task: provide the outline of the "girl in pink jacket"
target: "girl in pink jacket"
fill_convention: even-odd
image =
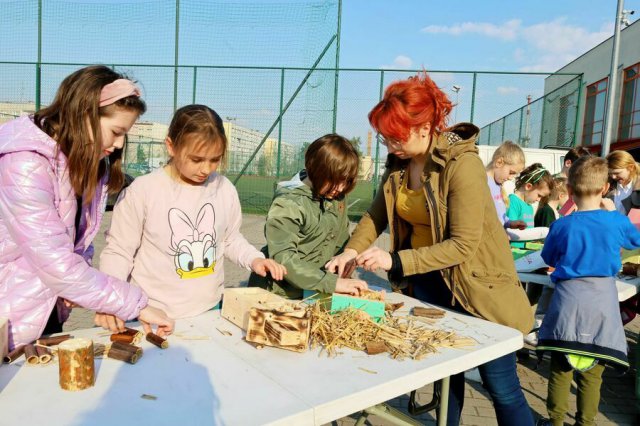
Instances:
[[[9,318],[9,348],[31,342],[46,332],[61,331],[61,325],[67,318],[71,304],[109,313],[126,320],[138,317],[159,326],[161,335],[172,331],[173,323],[162,311],[148,306],[147,296],[138,288],[91,268],[92,241],[99,228],[108,192],[118,191],[123,183],[120,160],[126,133],[146,107],[134,83],[105,66],[92,66],[78,70],[63,80],[52,104],[31,116],[19,118],[0,126],[0,316]]]
[[[242,216],[238,194],[229,180],[216,172],[226,150],[227,141],[222,121],[216,112],[204,105],[188,105],[177,110],[170,124],[165,143],[171,159],[166,166],[137,179],[124,190],[115,206],[110,228],[107,234],[107,244],[100,257],[100,270],[122,279],[128,279],[148,293],[150,305],[163,309],[172,318],[192,317],[213,308],[220,302],[224,286],[224,257],[264,277],[269,272],[274,279],[281,280],[286,272],[284,267],[272,260],[268,259],[241,235],[240,230]],[[101,321],[110,316],[98,314],[96,320]]]

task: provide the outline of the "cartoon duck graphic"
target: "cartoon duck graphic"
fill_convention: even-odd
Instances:
[[[172,232],[171,239],[171,250],[174,255],[174,261],[176,268],[176,273],[183,279],[188,279],[202,277],[213,274],[215,265],[216,253],[215,213],[212,204],[206,203],[198,212],[195,222],[191,221],[188,215],[179,209],[173,208],[169,210],[169,224]]]

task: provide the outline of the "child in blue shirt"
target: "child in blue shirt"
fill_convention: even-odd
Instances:
[[[640,233],[628,218],[615,211],[601,210],[603,194],[609,189],[607,160],[596,157],[581,157],[569,169],[568,190],[578,208],[577,212],[559,219],[552,224],[542,252],[543,261],[556,268],[550,277],[556,286],[550,305],[539,332],[538,351],[552,351],[551,370],[548,386],[547,408],[553,425],[562,425],[568,406],[568,400],[574,369],[578,372],[577,382],[578,390],[576,424],[592,424],[598,411],[604,361],[627,370],[629,366],[626,353],[627,345],[619,310],[615,277],[621,266],[620,247],[630,249],[640,247]]]

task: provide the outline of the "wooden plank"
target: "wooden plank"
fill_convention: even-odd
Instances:
[[[303,352],[307,350],[310,330],[311,321],[309,312],[303,309],[292,312],[282,312],[274,310],[266,310],[255,308],[251,308],[250,315],[246,338],[249,342],[281,348],[297,352]]]
[[[7,356],[8,352],[8,319],[4,317],[0,317],[0,351],[1,359],[3,359]]]
[[[272,308],[276,308],[287,303],[287,300],[264,289],[256,287],[246,287],[242,288],[231,288],[225,289],[221,313],[222,317],[225,318],[244,330],[248,330],[249,314],[252,307],[265,309]]]

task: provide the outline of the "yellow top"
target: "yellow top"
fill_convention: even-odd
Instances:
[[[422,187],[418,190],[412,190],[407,187],[407,176],[403,181],[397,196],[395,208],[399,217],[407,222],[412,226],[411,239],[411,248],[417,248],[431,246],[433,242],[430,219],[426,204],[426,198]]]

